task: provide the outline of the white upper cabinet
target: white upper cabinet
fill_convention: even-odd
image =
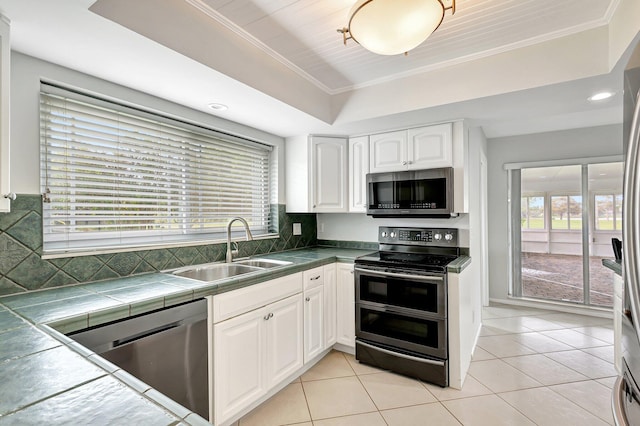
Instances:
[[[366,174],[369,173],[369,136],[361,136],[349,139],[349,203],[348,212],[366,212]]]
[[[446,123],[438,125],[408,130],[408,146],[407,150],[408,166],[409,170],[444,167],[450,167],[453,165],[452,156],[452,123]]]
[[[291,138],[286,140],[286,189],[286,206],[287,212],[300,213],[348,212],[348,140],[344,137],[311,136],[307,138]]]
[[[370,172],[382,172],[403,170],[407,170],[407,130],[393,132],[373,135],[370,136]]]
[[[370,136],[370,146],[371,150],[370,161],[370,172],[389,172],[444,167],[451,167],[453,163],[452,123],[437,125],[379,134]]]
[[[314,198],[312,207],[314,212],[347,212],[347,140],[343,138],[321,137],[313,137],[311,141],[312,157],[312,181]]]

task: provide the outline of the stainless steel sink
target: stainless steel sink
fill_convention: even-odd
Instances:
[[[293,264],[289,261],[276,260],[272,259],[261,259],[252,259],[240,260],[233,263],[239,265],[244,265],[261,268],[266,268],[264,269]]]
[[[210,282],[222,279],[258,271],[262,270],[265,268],[248,265],[235,263],[216,263],[212,264],[208,264],[185,267],[171,272],[174,275],[180,276],[206,282]]]

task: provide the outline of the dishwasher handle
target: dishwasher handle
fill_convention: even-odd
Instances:
[[[118,339],[112,342],[112,347],[114,348],[125,345],[132,342],[143,339],[150,336],[169,330],[173,329],[181,325],[181,321],[176,321],[176,322],[168,324],[163,325],[150,330],[145,330],[144,332],[136,334],[120,339]]]

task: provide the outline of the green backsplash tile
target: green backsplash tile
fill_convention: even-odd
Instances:
[[[2,276],[0,279],[0,296],[21,293],[26,291],[26,290],[7,278]]]
[[[33,253],[7,274],[7,277],[26,289],[33,290],[42,288],[47,281],[57,272],[57,268],[50,263],[41,259],[37,254]]]
[[[68,263],[63,266],[63,270],[69,275],[76,279],[79,282],[83,282],[92,278],[104,265],[104,263],[94,256],[84,256],[71,259]]]
[[[18,194],[18,199],[12,203],[12,213],[0,213],[0,295],[13,294],[37,289],[62,286],[79,282],[90,282],[176,268],[188,265],[224,261],[226,253],[226,243],[168,249],[146,250],[122,253],[71,257],[46,260],[41,260],[42,232],[42,201],[40,195],[28,195]],[[276,222],[280,232],[280,238],[250,241],[239,241],[240,256],[251,256],[315,245],[317,240],[315,214],[287,214],[285,206],[273,204],[271,209],[272,231],[276,232]],[[294,222],[302,223],[303,236],[293,236],[291,227]]]
[[[6,274],[10,271],[31,254],[31,250],[20,243],[5,233],[1,233],[0,236],[0,274]]]
[[[166,269],[167,264],[173,256],[168,250],[164,249],[160,249],[156,250],[150,250],[143,255],[143,259],[150,265],[157,270],[161,270]]]
[[[127,252],[123,253],[118,253],[113,256],[107,263],[108,266],[120,276],[126,276],[131,274],[142,260],[135,252]]]
[[[42,219],[40,215],[32,211],[29,212],[29,213],[5,231],[7,233],[32,250],[36,250],[42,246]]]

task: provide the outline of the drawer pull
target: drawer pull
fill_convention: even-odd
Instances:
[[[306,297],[305,299],[308,303],[310,301],[310,297]]]
[[[318,276],[312,277],[311,276],[310,281],[312,281],[320,279],[321,276],[319,274]]]

